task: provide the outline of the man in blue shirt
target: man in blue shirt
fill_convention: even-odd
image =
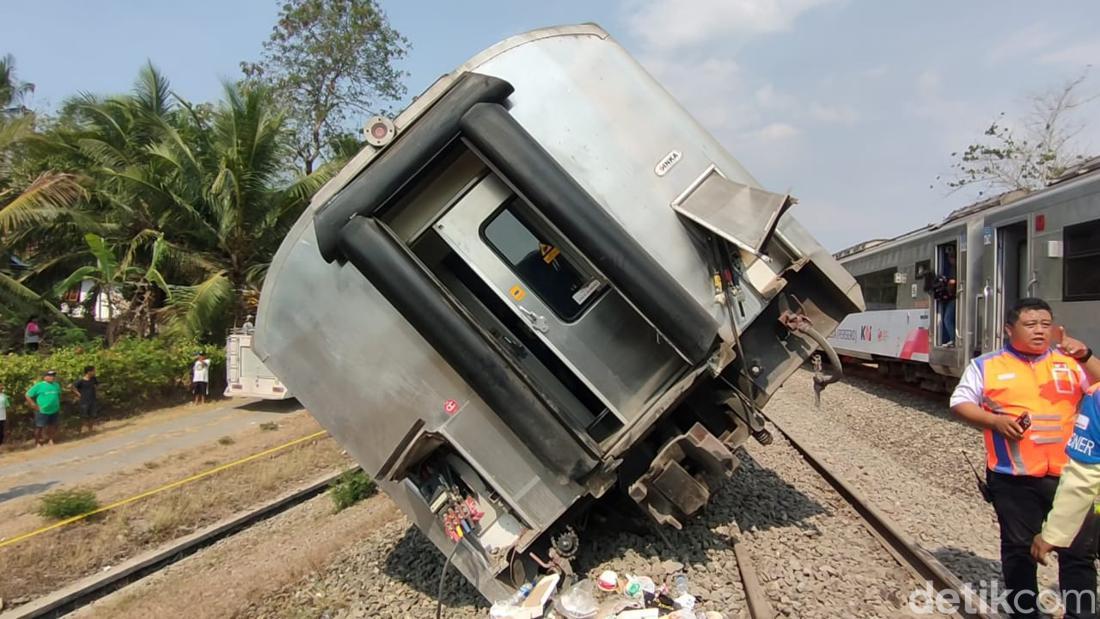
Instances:
[[[1100,382],[1089,387],[1080,404],[1073,434],[1066,447],[1066,453],[1070,459],[1063,470],[1053,503],[1040,533],[1034,538],[1031,550],[1032,557],[1041,563],[1046,563],[1046,555],[1053,550],[1069,547],[1094,505],[1100,490]],[[1095,592],[1090,592],[1094,595],[1092,600],[1080,600],[1091,607],[1095,614],[1096,605]],[[1076,601],[1066,600],[1067,605]]]

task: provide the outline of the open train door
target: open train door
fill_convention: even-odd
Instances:
[[[1028,221],[1026,217],[1020,220],[993,226],[995,230],[994,255],[994,293],[995,301],[992,305],[993,311],[990,321],[991,334],[994,349],[1004,347],[1004,337],[1003,318],[1008,310],[1020,299],[1032,295],[1035,282],[1031,275]]]
[[[965,234],[958,234],[937,244],[934,257],[934,269],[938,282],[933,289],[930,312],[931,341],[929,362],[939,373],[959,376],[969,358],[966,342],[966,301],[968,261],[967,238]]]

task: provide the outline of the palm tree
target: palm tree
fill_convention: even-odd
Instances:
[[[258,291],[275,250],[306,206],[310,197],[335,171],[335,163],[322,166],[311,174],[288,177],[288,170],[293,169],[284,120],[267,89],[257,85],[241,86],[226,84],[224,100],[207,118],[191,113],[192,127],[175,135],[191,134],[193,140],[167,139],[153,151],[171,171],[160,179],[164,192],[176,197],[183,245],[200,249],[206,276],[201,283],[173,291],[173,306],[191,330],[212,321],[203,317],[220,316],[239,323],[245,313],[245,294]]]
[[[14,78],[14,59],[9,55],[0,59],[0,110],[10,113],[0,114],[0,293],[0,313],[10,316],[45,311],[54,315],[71,326],[70,321],[51,304],[24,283],[25,274],[22,262],[15,258],[15,249],[20,243],[18,229],[47,220],[68,209],[84,195],[84,191],[74,175],[45,170],[25,183],[14,177],[12,162],[16,150],[33,134],[35,118],[21,106],[22,97],[33,89],[33,85],[20,82]],[[13,107],[13,103],[20,103],[19,107]]]
[[[177,328],[193,335],[213,338],[244,315],[244,295],[258,290],[275,250],[312,195],[335,171],[335,162],[305,176],[296,174],[283,117],[265,88],[226,84],[224,100],[217,105],[194,105],[172,93],[168,81],[151,65],[142,68],[132,94],[107,98],[84,95],[67,102],[55,129],[30,141],[31,159],[74,180],[82,178],[88,189],[78,200],[54,204],[42,201],[8,212],[0,210],[0,229],[10,229],[13,246],[34,247],[34,265],[20,280],[42,290],[100,275],[103,262],[85,235],[93,233],[127,268],[114,272],[117,288],[126,292],[129,305],[167,304],[162,314]],[[157,278],[145,276],[155,270]]]
[[[0,112],[15,113],[25,113],[26,109],[23,105],[24,97],[28,94],[33,93],[35,86],[31,83],[23,82],[17,79],[15,73],[15,59],[10,53],[0,58]]]

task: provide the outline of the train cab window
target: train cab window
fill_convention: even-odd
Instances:
[[[1096,267],[1100,254],[1100,219],[1065,227],[1063,231],[1064,252],[1063,297],[1064,301],[1096,300],[1100,299],[1100,271]]]
[[[897,303],[898,286],[895,282],[896,268],[891,268],[860,275],[855,278],[862,290],[867,310],[881,310],[896,309]]]
[[[482,235],[487,244],[510,266],[512,270],[558,317],[567,322],[575,320],[595,301],[606,286],[594,273],[589,272],[581,265],[564,254],[559,246],[535,226],[531,226],[523,215],[516,210],[514,199],[489,219],[482,229]]]

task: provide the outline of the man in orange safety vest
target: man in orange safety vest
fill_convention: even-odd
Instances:
[[[983,430],[987,457],[987,482],[1000,527],[1002,572],[1013,617],[1038,617],[1036,562],[1029,550],[1053,501],[1062,470],[1067,461],[1066,444],[1072,435],[1079,402],[1091,383],[1100,380],[1100,362],[1084,344],[1065,335],[1065,329],[1053,325],[1053,312],[1047,302],[1032,297],[1019,300],[1006,315],[1005,332],[1008,342],[1003,349],[975,358],[966,369],[949,401],[953,414]],[[1059,553],[1059,584],[1067,604],[1066,618],[1096,617],[1095,595],[1081,596],[1082,591],[1096,592],[1096,517],[1088,517],[1072,544]]]

